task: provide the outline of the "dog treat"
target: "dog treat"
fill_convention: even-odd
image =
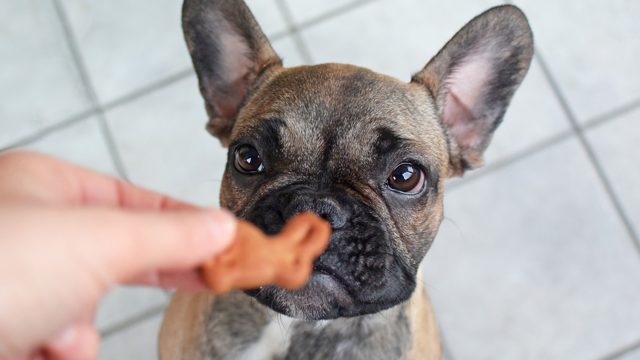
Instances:
[[[254,225],[244,220],[238,221],[235,239],[228,249],[209,260],[202,267],[201,272],[206,284],[214,293],[221,294],[234,289],[249,289],[271,284],[290,289],[298,288],[304,285],[311,273],[313,260],[322,253],[328,244],[331,232],[331,225],[313,213],[301,213],[290,219],[285,225],[281,232],[273,236],[268,236]]]

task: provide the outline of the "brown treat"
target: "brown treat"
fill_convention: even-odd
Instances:
[[[285,225],[281,232],[273,236],[268,236],[251,223],[242,220],[238,221],[235,239],[228,249],[203,264],[201,272],[205,282],[214,293],[221,294],[234,289],[249,289],[271,284],[290,289],[298,288],[304,285],[311,273],[313,260],[322,253],[328,244],[331,232],[331,225],[313,213],[301,213],[290,219]]]

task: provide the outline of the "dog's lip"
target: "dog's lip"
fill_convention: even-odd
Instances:
[[[337,277],[336,273],[332,269],[327,266],[320,264],[314,264],[313,267],[313,272],[315,273],[319,273],[332,276],[333,277]]]
[[[337,282],[342,288],[348,292],[348,288],[349,289],[348,285],[341,276],[337,275],[335,271],[329,267],[321,264],[315,264],[314,263],[312,277],[314,273],[315,274],[322,274],[328,276],[329,276]]]
[[[327,276],[331,278],[339,285],[348,292],[349,288],[344,280],[339,276],[330,268],[326,266],[322,265],[317,265],[317,264],[313,266],[312,272],[309,278],[309,280],[316,275],[322,275]],[[254,289],[250,289],[249,292],[254,293],[264,289],[271,285],[265,286],[260,286]]]

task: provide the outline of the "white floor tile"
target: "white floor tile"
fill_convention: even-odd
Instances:
[[[162,319],[161,315],[157,316],[126,329],[109,337],[102,342],[98,359],[103,360],[151,360],[158,359],[157,348],[157,339]]]
[[[640,181],[640,153],[637,148],[640,141],[640,108],[617,119],[612,120],[587,132],[588,139],[595,151],[597,157],[602,165],[613,188],[636,232],[640,234],[640,189],[638,185]]]
[[[470,2],[462,0],[433,4],[412,0],[379,1],[366,5],[343,16],[339,16],[305,30],[302,34],[315,62],[342,62],[360,65],[407,80],[413,72],[420,70],[457,30],[473,17],[496,3],[489,1]],[[503,123],[498,129],[486,156],[487,163],[498,161],[569,129],[569,124],[538,64],[534,62],[521,87],[516,94]]]
[[[295,22],[299,24],[306,21],[310,20],[357,2],[357,0],[334,0],[312,1],[286,0],[286,2],[291,12]]]
[[[103,103],[137,90],[192,66],[183,39],[180,23],[181,2],[172,0],[138,0],[134,1],[122,0],[101,1],[79,0],[62,0],[63,6],[67,13],[73,31],[99,100]]]
[[[570,125],[542,72],[538,63],[534,61],[520,88],[516,93],[502,123],[496,131],[490,145],[485,154],[485,163],[490,164],[526,150],[553,136],[570,131]]]
[[[372,2],[346,14],[337,16],[303,31],[302,35],[306,42],[315,63],[335,62],[340,63],[349,63],[367,68],[408,81],[412,74],[423,68],[429,60],[464,24],[483,11],[494,5],[495,1],[488,0],[472,1],[465,0],[443,1],[434,3],[417,0],[385,0]]]
[[[105,330],[112,326],[119,324],[137,315],[139,315],[150,309],[165,305],[168,301],[168,297],[162,290],[148,287],[118,287],[113,290],[100,302],[96,318],[96,325],[99,330]]]
[[[306,64],[295,43],[292,36],[288,36],[272,43],[272,45],[277,54],[281,57],[283,61],[283,65],[286,67],[292,67]]]
[[[205,129],[207,118],[195,75],[168,87],[152,93],[132,103],[121,106],[107,113],[107,118],[128,175],[133,182],[193,203],[205,206],[217,206],[220,181],[226,164],[227,150],[220,145],[219,141],[207,133]],[[302,62],[291,39],[288,37],[274,42],[274,47],[285,60],[285,64],[292,65]]]
[[[556,1],[516,0],[515,3],[521,6],[531,21],[538,47],[559,84],[570,105],[580,121],[584,121],[640,98],[640,77],[636,76],[640,51],[640,42],[637,37],[640,32],[640,24],[637,20],[640,15],[640,2],[624,0],[601,1],[597,0],[574,0]]]
[[[287,28],[287,24],[276,3],[275,0],[248,0],[246,2],[261,28],[268,37],[284,32]]]
[[[0,2],[0,67],[0,97],[2,101],[0,108],[0,147],[4,147],[41,129],[88,109],[90,105],[67,45],[61,25],[51,1],[29,0],[10,0]]]
[[[217,196],[220,182],[226,161],[226,151],[219,142],[204,130],[207,119],[195,76],[191,76],[167,88],[155,92],[130,104],[119,107],[106,114],[127,172],[132,182],[200,205],[217,206]]]
[[[426,258],[426,284],[451,351],[456,359],[590,359],[599,358],[640,338],[640,308],[636,305],[640,294],[640,259],[578,142],[572,139],[561,143],[508,167],[460,187],[445,197],[445,221],[431,251]]]
[[[117,176],[114,164],[110,155],[104,138],[100,130],[96,117],[91,117],[58,131],[52,133],[32,143],[20,148],[40,152],[60,158],[78,165],[86,167],[113,176]]]
[[[622,357],[615,358],[615,360],[640,360],[640,348],[631,351],[621,356]]]

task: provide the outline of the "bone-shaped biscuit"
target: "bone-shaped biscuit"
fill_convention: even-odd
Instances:
[[[273,236],[268,236],[251,223],[242,220],[238,221],[235,239],[228,249],[203,264],[201,273],[206,284],[214,293],[221,294],[234,289],[249,289],[271,284],[290,289],[298,288],[304,285],[310,276],[314,259],[322,253],[328,244],[331,233],[331,227],[329,223],[312,213],[301,213],[290,219],[285,225],[281,232]]]

